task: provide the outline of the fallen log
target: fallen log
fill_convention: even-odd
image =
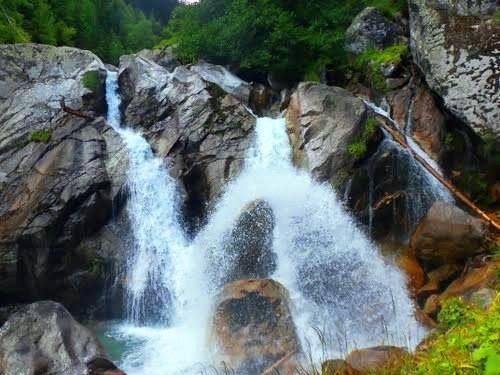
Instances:
[[[379,123],[382,128],[390,134],[392,138],[402,146],[410,151],[416,160],[448,189],[456,198],[467,206],[479,217],[488,223],[493,228],[500,232],[500,224],[481,209],[469,198],[457,188],[447,179],[440,174],[425,160],[406,142],[406,136],[398,129],[396,129],[386,123],[387,119],[378,113],[377,116],[381,117],[383,121]]]
[[[263,372],[262,373],[261,375],[270,375],[274,373],[279,367],[287,361],[294,356],[295,353],[294,352],[290,352],[273,364],[273,365]]]
[[[63,97],[60,101],[60,105],[62,110],[67,113],[78,117],[86,119],[91,121],[95,120],[95,116],[76,110],[66,106],[64,98]]]

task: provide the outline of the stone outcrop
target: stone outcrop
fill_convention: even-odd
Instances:
[[[428,213],[415,230],[411,240],[411,246],[416,253],[417,257],[423,261],[434,264],[455,263],[463,261],[475,255],[484,251],[484,247],[487,236],[487,227],[483,221],[468,214],[459,208],[452,204],[441,202],[436,202],[430,209]]]
[[[312,172],[313,176],[322,181],[328,180],[334,184],[338,183],[337,178],[343,174],[337,172],[352,165],[353,159],[348,151],[349,144],[353,142],[360,133],[367,116],[367,110],[363,102],[344,89],[311,82],[300,83],[291,99],[287,114],[287,125],[295,164]]]
[[[383,49],[391,45],[404,40],[403,29],[395,23],[389,20],[375,7],[367,7],[357,15],[349,27],[346,32],[346,49],[356,54],[360,54],[372,48]]]
[[[225,286],[219,296],[216,305],[213,323],[213,338],[220,351],[221,357],[236,373],[244,375],[259,374],[280,361],[284,359],[277,370],[283,374],[292,374],[295,355],[300,349],[299,342],[289,308],[289,298],[288,293],[282,285],[270,279],[262,279],[260,280],[240,280]]]
[[[274,224],[274,215],[272,209],[268,203],[262,200],[256,200],[245,207],[236,222],[228,237],[225,241],[225,252],[227,255],[227,262],[232,269],[228,272],[230,280],[226,280],[226,282],[240,279],[259,278],[265,278],[270,276],[276,267],[276,256],[273,251],[272,247]]]
[[[487,306],[492,300],[492,293],[500,280],[498,272],[500,268],[500,256],[496,255],[491,257],[480,257],[476,258],[467,265],[459,277],[452,281],[443,291],[441,287],[435,289],[431,295],[425,300],[424,307],[424,312],[433,318],[435,318],[441,307],[442,302],[447,299],[454,297],[462,297],[467,301],[474,303],[481,307]],[[430,272],[429,283],[433,280]],[[425,295],[421,294],[420,299]]]
[[[346,359],[346,361],[353,369],[362,373],[368,373],[387,366],[390,368],[391,363],[396,364],[405,358],[409,354],[404,349],[392,346],[381,346],[377,347],[356,350],[350,353]]]
[[[6,375],[50,374],[59,375],[84,375],[89,371],[96,375],[104,374],[113,375],[123,374],[108,360],[105,352],[95,335],[90,331],[75,321],[68,311],[61,305],[50,301],[41,301],[27,306],[22,310],[12,315],[9,319],[0,329],[0,373]]]
[[[122,151],[123,146],[117,134],[107,127],[102,118],[91,121],[67,114],[61,108],[60,99],[64,98],[65,105],[83,112],[89,112],[96,116],[105,113],[104,89],[105,69],[101,61],[92,53],[71,48],[27,44],[0,46],[0,275],[0,298],[4,303],[43,298],[58,298],[57,292],[66,287],[71,288],[71,277],[90,267],[94,255],[84,256],[74,251],[80,240],[96,232],[110,218],[113,202],[117,202],[123,181],[126,159]]]
[[[500,24],[494,20],[494,14],[497,8],[497,0],[473,0],[443,1],[411,0],[409,4],[411,37],[411,48],[415,63],[420,67],[431,89],[441,96],[447,109],[481,135],[495,134],[497,138],[500,137],[499,85],[498,74],[498,40],[500,33]]]
[[[251,145],[255,119],[247,110],[244,104],[248,101],[249,89],[244,82],[233,76],[223,68],[204,63],[192,67],[179,66],[171,73],[150,60],[140,56],[126,56],[121,59],[119,80],[125,118],[125,122],[130,126],[143,128],[146,136],[160,156],[168,159],[172,165],[172,173],[183,182],[187,194],[186,209],[189,217],[199,217],[203,215],[207,206],[219,196],[226,181],[236,175],[242,167],[246,151]]]

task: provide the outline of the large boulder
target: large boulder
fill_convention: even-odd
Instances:
[[[211,205],[220,194],[226,181],[233,177],[241,170],[247,149],[251,146],[255,119],[245,106],[248,97],[243,102],[235,97],[236,91],[241,89],[246,92],[246,86],[238,79],[222,68],[204,64],[190,67],[180,66],[171,73],[150,60],[140,56],[126,56],[121,59],[119,80],[125,118],[125,122],[130,126],[141,128],[159,156],[169,159],[172,165],[171,171],[183,183],[187,196],[185,208],[189,217],[201,217],[205,214],[207,206]]]
[[[247,205],[243,210],[225,242],[225,253],[228,257],[227,262],[232,269],[228,272],[229,278],[226,282],[242,279],[257,278],[265,278],[270,276],[276,268],[276,256],[272,249],[274,222],[275,221],[272,209],[268,203],[262,200],[257,200]]]
[[[362,373],[371,373],[386,367],[390,368],[392,363],[393,367],[403,361],[407,355],[408,357],[408,352],[402,348],[391,346],[381,346],[356,350],[350,353],[346,359],[346,361],[351,367],[353,369]]]
[[[65,375],[84,375],[91,371],[95,374],[122,374],[111,362],[106,359],[107,355],[95,335],[89,330],[78,323],[62,305],[49,301],[41,301],[27,306],[22,310],[12,315],[0,329],[0,373],[6,375],[27,375],[42,374]]]
[[[75,273],[88,266],[91,260],[74,251],[81,239],[94,233],[105,224],[111,215],[113,202],[117,201],[124,180],[123,167],[126,160],[119,136],[99,117],[93,121],[73,116],[63,111],[60,102],[61,97],[68,107],[97,116],[105,112],[104,81],[106,73],[103,63],[92,53],[71,48],[27,44],[0,46],[0,282],[0,300],[5,303],[44,298],[57,298],[57,294]]]
[[[217,85],[225,92],[230,94],[245,104],[248,104],[251,90],[251,86],[246,82],[238,78],[222,66],[216,65],[202,61],[197,64],[192,66],[190,69],[200,75],[203,80]]]
[[[355,17],[353,21],[347,30],[346,35],[346,49],[356,54],[360,54],[372,48],[383,49],[403,39],[403,31],[401,27],[395,23],[389,20],[375,7],[367,7]]]
[[[335,184],[337,178],[341,175],[340,171],[351,166],[352,158],[348,151],[348,147],[357,137],[367,116],[367,110],[362,100],[355,97],[344,89],[311,82],[300,83],[291,98],[287,114],[287,124],[290,140],[293,150],[293,157],[296,165],[307,169],[320,181],[328,180]]]
[[[456,263],[462,261],[484,251],[484,247],[487,236],[487,226],[483,221],[468,214],[464,211],[452,204],[443,202],[436,202],[430,209],[425,217],[417,227],[411,239],[411,246],[416,253],[417,257],[423,261],[434,264]]]
[[[470,0],[444,1],[410,0],[409,5],[410,13],[411,47],[414,60],[422,71],[430,87],[442,97],[446,108],[472,128],[479,134],[487,136],[492,133],[500,138],[500,112],[498,108],[498,67],[497,54],[500,25],[495,19],[497,8],[497,0]]]
[[[407,243],[417,224],[436,200],[445,198],[446,194],[430,175],[418,164],[409,152],[387,137],[379,145],[377,151],[363,164],[354,169],[348,188],[345,193],[347,204],[359,221],[368,227],[372,236],[377,239],[382,239],[386,238],[392,241]]]
[[[217,300],[213,322],[213,337],[221,355],[221,359],[239,374],[246,375],[260,374],[279,362],[278,373],[288,374],[293,372],[295,354],[300,350],[299,340],[296,333],[294,324],[290,313],[288,292],[281,284],[269,279],[261,280],[241,280],[229,284],[224,287]]]

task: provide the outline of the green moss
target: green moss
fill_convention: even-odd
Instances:
[[[98,257],[93,259],[92,259],[89,265],[89,272],[101,279],[104,279],[105,275],[106,264],[104,259]]]
[[[84,73],[82,81],[84,86],[88,89],[92,91],[96,91],[100,88],[101,82],[98,71],[88,71]]]
[[[50,141],[51,137],[51,132],[48,130],[44,129],[42,130],[35,131],[30,135],[29,140],[31,142],[43,143],[47,143]]]
[[[365,123],[364,128],[359,138],[354,142],[349,145],[348,148],[349,153],[357,159],[360,159],[364,157],[368,151],[368,144],[375,134],[378,126],[378,121],[373,117],[369,117]]]
[[[500,11],[498,8],[493,15],[493,21],[498,24],[500,24]]]
[[[366,83],[376,90],[383,93],[387,91],[386,80],[381,71],[383,66],[400,64],[408,53],[408,46],[405,44],[395,44],[383,50],[371,49],[365,52],[356,58],[354,62],[354,69],[360,74],[365,77]]]
[[[377,8],[385,15],[391,18],[395,18],[399,14],[405,13],[407,6],[407,0],[370,0],[369,4]]]

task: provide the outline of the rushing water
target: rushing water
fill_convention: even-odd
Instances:
[[[208,219],[208,223],[192,241],[187,241],[180,228],[175,183],[160,160],[154,157],[148,144],[140,134],[119,127],[119,97],[116,92],[116,74],[109,74],[107,95],[110,123],[120,134],[128,148],[130,161],[128,176],[130,195],[127,208],[132,225],[135,247],[131,250],[127,263],[128,322],[111,327],[107,333],[108,338],[126,343],[127,349],[119,363],[128,374],[198,374],[206,367],[217,363],[217,356],[209,344],[209,330],[214,298],[231,266],[225,250],[224,239],[247,204],[256,199],[266,200],[273,209],[275,220],[273,248],[277,258],[277,268],[272,277],[285,285],[290,292],[293,317],[304,348],[316,360],[341,356],[353,348],[386,343],[414,347],[424,332],[415,320],[412,303],[408,296],[404,278],[395,267],[384,262],[377,249],[356,226],[330,187],[316,182],[306,173],[294,169],[291,160],[291,151],[283,119],[261,118],[257,120],[254,145],[248,152],[244,169],[239,177],[229,183]]]
[[[419,163],[408,149],[402,147],[392,139],[388,134],[384,133],[385,138],[379,147],[377,153],[373,158],[374,161],[380,153],[390,152],[394,155],[395,161],[392,173],[396,176],[407,176],[407,185],[405,190],[406,200],[406,208],[407,236],[412,232],[416,225],[427,212],[434,202],[439,201],[453,202],[454,198],[446,187],[424,167]],[[432,167],[438,174],[442,175],[442,171],[438,164],[428,155],[412,137],[412,112],[413,102],[410,104],[407,124],[402,125],[393,120],[388,112],[372,103],[365,101],[365,104],[376,113],[384,118],[391,123],[394,128],[404,132],[406,141],[410,148],[414,151]],[[374,180],[373,171],[369,170],[368,174],[370,178],[369,187],[369,217],[370,227],[373,220],[373,196]]]

